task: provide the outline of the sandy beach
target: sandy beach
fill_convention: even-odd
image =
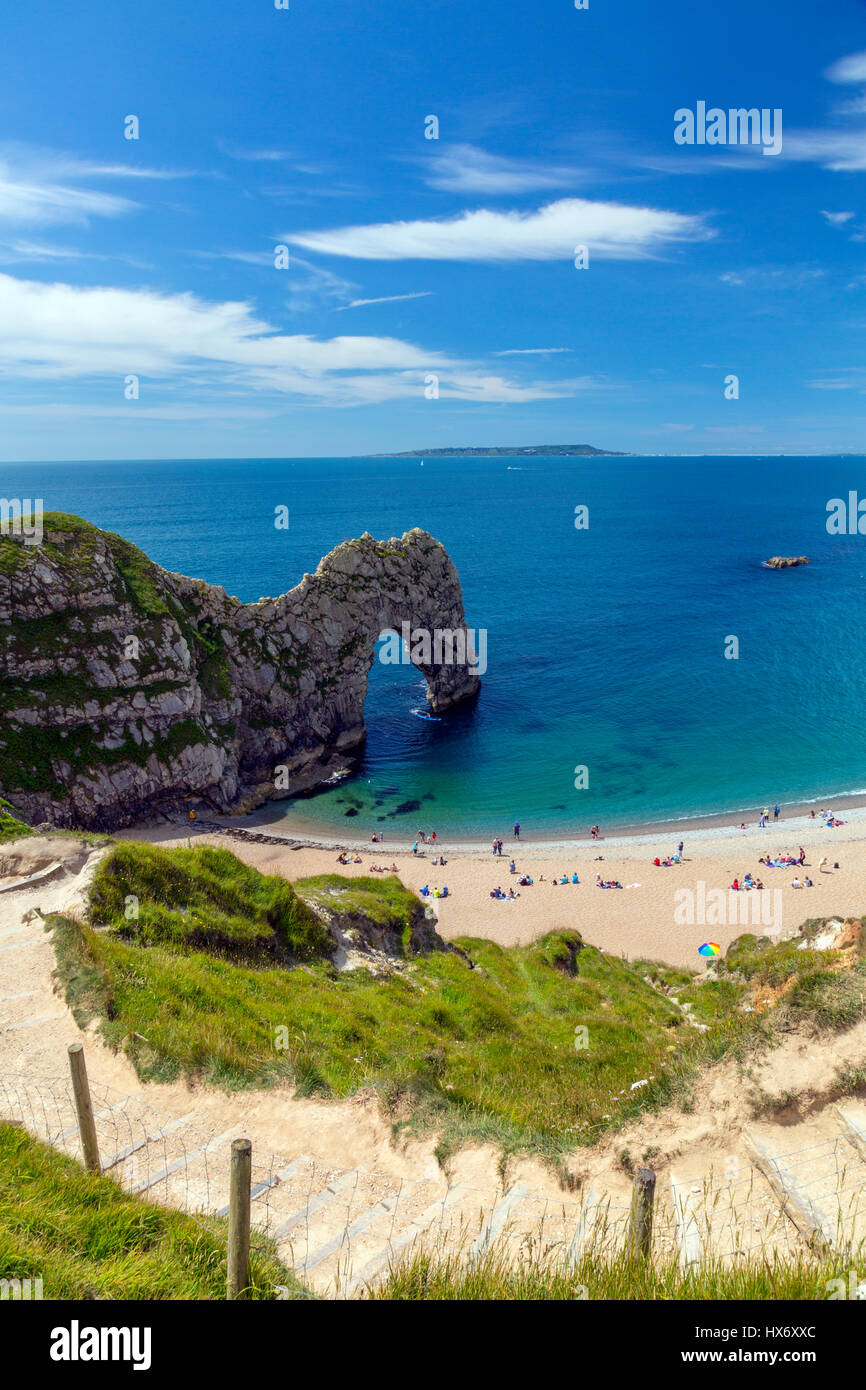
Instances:
[[[588,942],[629,959],[646,958],[694,968],[707,964],[697,948],[709,940],[724,948],[742,932],[791,934],[810,917],[861,915],[866,911],[866,808],[834,809],[845,824],[832,829],[808,815],[784,816],[761,830],[753,823],[743,832],[736,825],[681,827],[674,833],[605,837],[558,844],[504,840],[502,857],[494,858],[489,844],[451,844],[442,832],[435,848],[421,844],[417,858],[404,839],[373,844],[365,840],[306,843],[269,845],[192,828],[192,839],[226,847],[263,872],[281,874],[290,881],[317,874],[368,875],[372,865],[396,866],[400,878],[412,891],[448,885],[449,897],[431,900],[446,940],[467,935],[491,939],[504,946],[524,945],[555,928],[577,928]],[[124,838],[145,839],[170,846],[189,843],[187,827],[149,827],[123,831]],[[765,868],[758,859],[781,851],[797,855],[802,845],[806,852],[804,868]],[[768,893],[729,893],[732,881],[750,871]],[[651,862],[675,851],[680,839],[684,841],[684,862],[665,869]],[[338,845],[351,845],[361,863],[338,864]],[[518,870],[532,876],[534,885],[521,887],[508,869],[512,857]],[[515,901],[492,900],[489,893],[497,886],[520,893]],[[263,834],[266,828],[258,818],[226,823]],[[268,827],[276,834],[293,836],[292,822],[283,820]],[[594,884],[597,876],[622,883],[622,889],[599,890]],[[577,872],[580,884],[554,885],[553,879]],[[813,888],[792,888],[793,879],[811,877]],[[694,912],[688,920],[689,901],[679,890],[694,893]],[[712,902],[721,903],[722,923],[712,916]],[[432,865],[444,853],[446,867]],[[724,899],[712,898],[713,890],[723,890]],[[817,867],[824,856],[829,861],[822,872]],[[709,904],[701,921],[702,900]]]

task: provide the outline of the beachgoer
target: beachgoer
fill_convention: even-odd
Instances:
[[[798,889],[803,887],[802,883],[797,876],[791,883],[792,888]]]
[[[777,804],[774,809],[774,821],[779,819],[780,812],[780,806]]]
[[[825,871],[828,860],[827,856],[823,856],[820,860],[818,866],[818,871],[823,872]]]
[[[513,829],[513,834],[515,839],[519,840],[520,836],[520,823],[515,821]]]
[[[417,856],[418,852],[418,842],[416,841],[413,845],[412,851],[414,856]]]
[[[807,876],[805,879],[805,886],[811,888],[813,884],[812,880]]]
[[[431,831],[430,840],[431,844],[436,845],[437,836],[435,831]]]
[[[509,866],[509,872],[513,874],[517,872],[515,861],[512,859]]]
[[[682,857],[684,850],[684,845],[681,840],[678,845],[678,854]]]

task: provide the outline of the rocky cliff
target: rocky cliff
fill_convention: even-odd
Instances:
[[[72,516],[45,515],[40,546],[12,534],[0,538],[0,789],[29,821],[101,829],[120,827],[159,810],[176,813],[202,801],[223,813],[295,793],[323,780],[365,737],[363,708],[376,640],[383,630],[456,633],[454,647],[413,647],[433,709],[442,710],[477,694],[481,680],[470,661],[452,659],[467,637],[459,578],[443,546],[418,528],[382,543],[367,535],[340,545],[294,588],[281,596],[244,605],[221,588],[161,569],[130,543]]]

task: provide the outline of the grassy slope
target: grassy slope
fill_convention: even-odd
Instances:
[[[265,876],[248,867],[228,851],[208,846],[167,851],[154,845],[123,842],[99,868],[91,890],[93,920],[112,927],[121,939],[137,946],[163,945],[174,950],[197,949],[250,962],[275,953],[301,960],[321,958],[329,949],[330,937],[325,926],[281,876]]]
[[[576,932],[555,932],[528,947],[505,950],[488,941],[464,939],[460,944],[478,968],[472,970],[458,953],[437,952],[408,961],[404,970],[382,979],[362,970],[340,974],[323,958],[289,970],[248,960],[244,945],[267,881],[222,850],[219,863],[228,864],[239,927],[236,952],[223,919],[221,954],[203,951],[190,933],[167,929],[156,941],[152,925],[187,909],[186,923],[203,918],[212,902],[209,851],[168,851],[126,846],[120,892],[105,890],[110,868],[97,881],[96,896],[114,929],[104,932],[62,921],[55,932],[59,963],[80,1022],[97,1014],[108,1043],[128,1047],[143,1077],[160,1078],[193,1073],[227,1086],[293,1081],[301,1094],[347,1096],[363,1085],[375,1085],[394,1114],[443,1127],[445,1147],[469,1136],[554,1155],[594,1136],[611,1122],[681,1095],[694,1068],[742,1042],[756,1026],[715,986],[703,985],[700,1003],[713,1003],[719,1021],[704,1036],[685,1026],[678,1010],[626,963],[582,944]],[[369,882],[351,889],[360,902],[376,889],[385,914],[407,913],[416,900],[395,881]],[[119,914],[127,891],[141,899],[141,933]],[[153,867],[156,859],[185,869],[161,873],[154,900]],[[586,1027],[588,1048],[575,1048],[575,1028]],[[647,1078],[651,1083],[631,1093],[631,1083]],[[309,890],[314,898],[323,891],[318,878]]]
[[[225,1297],[227,1223],[214,1217],[197,1220],[126,1193],[110,1178],[86,1172],[78,1163],[33,1139],[17,1126],[0,1123],[0,1279],[42,1277],[45,1299],[83,1298],[184,1300],[221,1299]],[[276,1299],[275,1287],[285,1285],[305,1297],[303,1289],[257,1234],[252,1255],[250,1298]]]

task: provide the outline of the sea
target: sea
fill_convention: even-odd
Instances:
[[[859,457],[536,457],[526,458],[353,458],[0,464],[0,496],[42,499],[44,509],[71,512],[127,538],[167,569],[202,578],[247,602],[289,590],[334,546],[365,531],[384,539],[421,526],[444,544],[459,572],[469,627],[486,632],[486,668],[478,701],[435,720],[426,717],[425,683],[415,667],[373,661],[365,710],[368,739],[351,775],[310,795],[271,805],[268,817],[325,829],[414,833],[419,828],[464,838],[508,833],[516,820],[529,836],[581,837],[593,823],[620,829],[724,815],[744,808],[866,794],[866,534],[828,532],[828,505],[866,491],[866,459]],[[810,564],[780,572],[764,567],[770,556],[806,554]],[[287,529],[274,524],[280,508],[288,509]]]

